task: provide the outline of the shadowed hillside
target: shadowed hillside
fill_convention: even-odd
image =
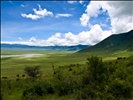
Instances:
[[[112,35],[105,39],[99,43],[91,47],[87,48],[84,49],[79,51],[79,53],[86,52],[100,52],[104,51],[108,52],[107,51],[109,52],[113,52],[121,50],[124,50],[133,51],[133,30],[130,31],[125,33],[117,34]]]

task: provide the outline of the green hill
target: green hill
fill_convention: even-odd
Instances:
[[[111,52],[109,53],[113,52],[126,50],[127,51],[133,51],[133,30],[130,31],[125,33],[117,34],[112,35],[102,41],[95,45],[81,50],[77,53],[93,52],[103,52],[101,53],[105,52],[108,53],[106,52]]]

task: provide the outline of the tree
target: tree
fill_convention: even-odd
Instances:
[[[28,66],[24,68],[25,73],[31,78],[37,78],[41,77],[42,73],[40,70],[40,66],[37,66],[31,67]]]
[[[108,74],[107,76],[108,71],[107,66],[106,68],[104,64],[102,60],[103,59],[93,56],[87,59],[89,61],[87,62],[89,66],[88,69],[90,75],[92,80],[93,80],[94,83],[94,81],[98,84],[103,84],[104,81],[108,79],[107,78]]]

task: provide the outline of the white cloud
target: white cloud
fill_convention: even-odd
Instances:
[[[2,41],[1,44],[5,44],[3,43],[8,44],[24,44],[29,45],[29,42],[24,42],[20,41],[22,42],[18,41]]]
[[[71,4],[78,2],[76,1],[66,1]]]
[[[88,26],[89,23],[90,25],[90,18],[92,17],[96,17],[101,13],[107,11],[110,18],[111,24],[112,28],[111,26],[111,31],[114,33],[122,33],[130,30],[133,29],[133,9],[132,11],[133,7],[133,2],[131,1],[91,1],[89,5],[88,3],[87,10],[86,8],[85,13],[83,13],[80,19],[81,25],[84,26]],[[100,9],[102,8],[103,10],[101,11]]]
[[[76,35],[71,32],[65,33],[66,34],[57,33],[46,40],[41,41],[44,42],[39,44],[55,45],[66,45],[68,46],[81,44],[84,45],[93,45],[104,39],[112,34],[111,31],[103,31],[99,25],[97,24],[93,26],[90,30],[91,31],[83,31],[78,34],[76,34]]]
[[[37,46],[56,46],[56,45],[60,46],[64,46],[79,45],[79,44],[86,45],[93,45],[104,39],[113,33],[110,32],[112,31],[103,31],[100,26],[101,25],[95,24],[97,25],[92,26],[90,30],[91,31],[83,31],[75,35],[75,34],[71,32],[63,33],[65,34],[61,33],[56,33],[52,36],[45,40],[41,40],[36,38],[35,36],[31,37],[28,41],[18,41],[19,44],[25,44]],[[16,43],[18,42],[13,42]]]
[[[55,18],[56,16],[56,18],[63,17],[69,17],[73,15],[71,14],[56,14]]]
[[[112,18],[111,21],[112,29],[113,33],[117,34],[120,33],[126,32],[132,29],[133,29],[133,21],[131,17],[129,16],[128,16],[124,18],[119,18],[121,19],[117,18]]]
[[[22,38],[20,37],[17,38],[20,40],[22,40]]]
[[[79,1],[74,0],[76,1],[66,1],[70,4],[73,4],[78,2]],[[80,5],[81,3],[82,5],[84,1],[83,0],[79,0]]]
[[[61,33],[56,33],[52,36],[49,38],[45,40],[40,40],[33,36],[28,41],[24,41],[14,42],[15,43],[27,44],[32,45],[44,46],[67,45],[76,45],[80,44],[89,45],[93,45],[104,39],[112,34],[118,33],[122,33],[130,30],[133,29],[133,12],[132,8],[133,2],[129,1],[107,1],[91,1],[88,5],[85,11],[85,13],[83,13],[80,19],[81,25],[85,26],[90,27],[90,30],[86,31],[83,31],[77,34],[71,33],[73,32]],[[43,10],[39,4],[38,3],[39,10],[33,8],[34,14],[21,14],[23,17],[30,18],[33,20],[36,20],[43,17],[48,16],[53,16],[53,13],[44,9]],[[99,26],[98,24],[92,25],[90,22],[90,18],[94,17],[97,18],[99,14],[103,13],[103,12],[107,11],[107,13],[109,16],[109,17],[105,19],[105,23],[101,23],[100,24]],[[111,21],[111,25],[110,30],[102,30],[101,26],[107,27],[106,26],[106,21],[107,23],[109,19]],[[73,15],[69,14],[56,14],[55,18],[64,17],[69,17]],[[102,7],[102,11],[101,9]],[[20,38],[19,39],[20,41]]]
[[[106,5],[105,7],[107,10],[110,17],[112,29],[113,33],[122,33],[130,30],[133,29],[133,9],[132,11],[133,7],[133,1],[119,1],[113,2],[115,1],[109,1],[111,2],[107,2],[108,6]]]
[[[87,26],[89,22],[89,19],[92,17],[97,17],[100,12],[99,11],[100,7],[100,3],[99,5],[100,1],[94,2],[96,1],[91,1],[89,5],[88,3],[87,10],[86,8],[85,13],[83,13],[81,18],[80,19],[81,25],[83,26]]]
[[[83,26],[87,26],[88,22],[88,21],[90,18],[87,14],[83,14],[81,18],[80,19],[81,25]]]
[[[37,38],[33,36],[34,37],[32,37],[28,40],[31,42],[36,42],[37,40]]]
[[[22,17],[29,18],[33,20],[37,20],[37,19],[41,18],[41,16],[30,14],[21,14]]]
[[[97,25],[92,26],[90,31],[84,31],[80,33],[79,33],[78,37],[79,35],[79,41],[83,43],[84,44],[88,44],[93,45],[97,43],[102,40],[111,35],[111,31],[103,31],[100,26],[101,25],[95,24]]]
[[[21,7],[25,7],[25,5],[21,4]]]
[[[39,5],[39,9],[40,10],[34,9],[33,10],[36,15],[44,17],[45,16],[53,16],[53,13],[49,11],[47,11],[47,9],[42,10],[41,6],[39,4],[38,7]]]
[[[100,23],[100,26],[105,27],[106,27],[108,26],[104,23]]]
[[[38,10],[34,8],[33,9],[33,10],[35,14],[25,14],[21,13],[21,16],[27,18],[31,18],[29,19],[36,20],[42,18],[46,16],[53,16],[53,13],[51,11],[47,11],[47,9],[42,9],[40,5],[38,3],[39,10]]]
[[[79,2],[80,4],[84,4],[82,3],[85,1],[81,0]]]

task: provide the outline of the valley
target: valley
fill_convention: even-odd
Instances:
[[[128,36],[124,36],[124,38],[129,38],[124,41],[125,44],[120,46],[115,44],[114,39],[110,39],[111,36],[97,44],[93,46],[89,47],[81,48],[70,50],[70,47],[63,49],[51,49],[46,50],[35,47],[36,48],[30,48],[28,45],[28,48],[21,48],[21,45],[15,48],[10,46],[5,48],[2,48],[1,57],[1,87],[2,85],[1,92],[2,90],[1,97],[4,100],[10,100],[8,99],[15,100],[45,100],[43,99],[50,100],[79,100],[91,98],[98,100],[107,99],[119,99],[117,100],[124,99],[132,99],[133,95],[133,80],[132,82],[133,74],[133,62],[132,39],[132,35],[130,32],[130,36],[126,33],[124,33]],[[119,36],[120,42],[121,40],[121,34],[115,36]],[[74,48],[78,48],[75,45]],[[30,70],[32,74],[29,74]],[[84,47],[83,45],[79,47]],[[122,42],[117,43],[121,44]],[[113,44],[110,46],[109,44]],[[123,37],[122,35],[122,41]],[[60,48],[62,47],[57,47]]]

